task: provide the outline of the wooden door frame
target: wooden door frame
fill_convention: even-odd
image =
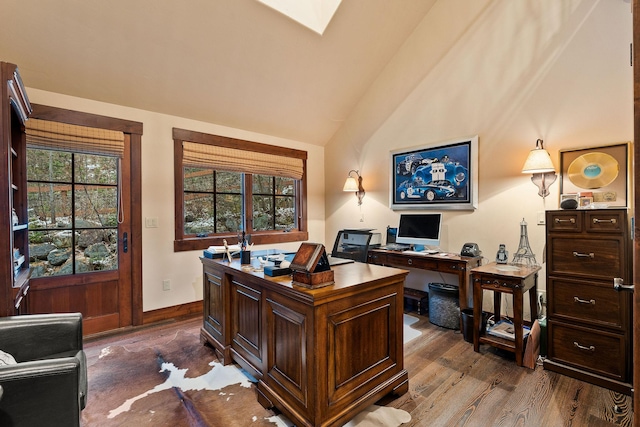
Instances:
[[[633,75],[634,120],[633,169],[633,196],[634,218],[640,210],[640,195],[637,183],[640,177],[638,166],[640,162],[640,66],[637,62],[637,58],[640,58],[640,0],[633,0],[633,38],[632,53]],[[640,289],[634,292],[633,301],[633,331],[632,335],[633,345],[633,403],[634,411],[640,408],[640,366]],[[633,282],[636,286],[640,284],[640,229],[636,218],[633,229]],[[640,427],[640,413],[636,412],[634,416],[634,426]]]
[[[141,196],[141,140],[143,128],[143,123],[120,119],[37,104],[32,104],[33,109],[32,118],[111,130],[120,131],[130,136],[130,157],[131,165],[130,184],[131,200],[131,229],[128,237],[131,260],[131,307],[122,307],[125,311],[121,312],[120,326],[143,325],[142,280],[142,218],[141,207],[142,203]]]

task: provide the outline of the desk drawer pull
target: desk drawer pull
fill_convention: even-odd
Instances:
[[[412,265],[412,259],[408,259],[407,261],[408,265]]]
[[[574,302],[582,304],[586,304],[595,305],[596,301],[594,299],[586,300],[580,299],[579,297],[575,296],[574,297]]]
[[[514,287],[512,288],[518,288],[519,286],[519,284],[515,284],[503,281],[500,281],[496,279],[492,281],[494,282],[490,282],[488,283],[492,283],[494,287],[499,288],[497,287],[508,288]]]
[[[610,219],[603,219],[593,218],[593,222],[594,224],[605,223],[616,224],[617,222],[618,221],[614,218]]]
[[[584,253],[580,253],[576,251],[573,251],[573,256],[577,258],[589,258],[593,259],[595,256],[595,254],[593,253],[587,253],[589,254]]]
[[[576,221],[575,218],[565,219],[555,218],[555,222],[556,224],[565,223],[569,222],[567,223],[575,224]]]
[[[592,345],[588,347],[580,345],[579,343],[574,341],[574,343],[573,343],[575,347],[581,350],[593,352],[595,352],[595,346]]]

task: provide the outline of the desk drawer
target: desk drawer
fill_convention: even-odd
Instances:
[[[549,355],[550,359],[604,376],[622,381],[625,377],[626,356],[624,335],[607,332],[549,321],[548,325]]]
[[[387,258],[386,263],[390,265],[401,267],[409,267],[430,270],[438,270],[438,261],[433,259],[418,255],[411,257],[404,255],[387,254]]]
[[[387,255],[386,253],[376,252],[368,252],[367,262],[372,264],[383,265],[387,264]]]
[[[549,249],[551,254],[549,258],[548,274],[571,274],[576,276],[592,278],[609,279],[616,277],[625,277],[623,264],[624,256],[624,246],[619,239],[595,239],[569,238],[549,236]]]
[[[491,274],[473,273],[473,283],[480,281],[483,289],[491,290],[494,289],[498,289],[502,292],[508,292],[515,288],[522,287],[522,280],[515,278],[497,277]]]
[[[626,294],[614,290],[611,283],[593,284],[553,278],[549,278],[548,286],[553,298],[548,300],[549,316],[556,316],[561,317],[570,322],[578,320],[596,326],[623,329],[628,327],[626,320],[629,316],[628,308],[626,302]]]

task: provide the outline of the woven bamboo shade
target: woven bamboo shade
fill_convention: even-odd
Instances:
[[[304,168],[302,159],[224,147],[213,145],[189,142],[185,141],[183,145],[183,166],[190,167],[210,168],[215,170],[267,175],[292,178],[298,180],[302,179]]]
[[[27,147],[33,148],[89,154],[113,156],[122,158],[124,150],[124,136],[123,132],[69,124],[32,118],[25,122]]]

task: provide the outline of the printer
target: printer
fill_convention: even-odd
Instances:
[[[381,234],[372,232],[372,229],[345,229],[339,231],[336,238],[331,255],[332,257],[349,259],[360,262],[367,262],[367,258],[369,249],[381,246]]]

